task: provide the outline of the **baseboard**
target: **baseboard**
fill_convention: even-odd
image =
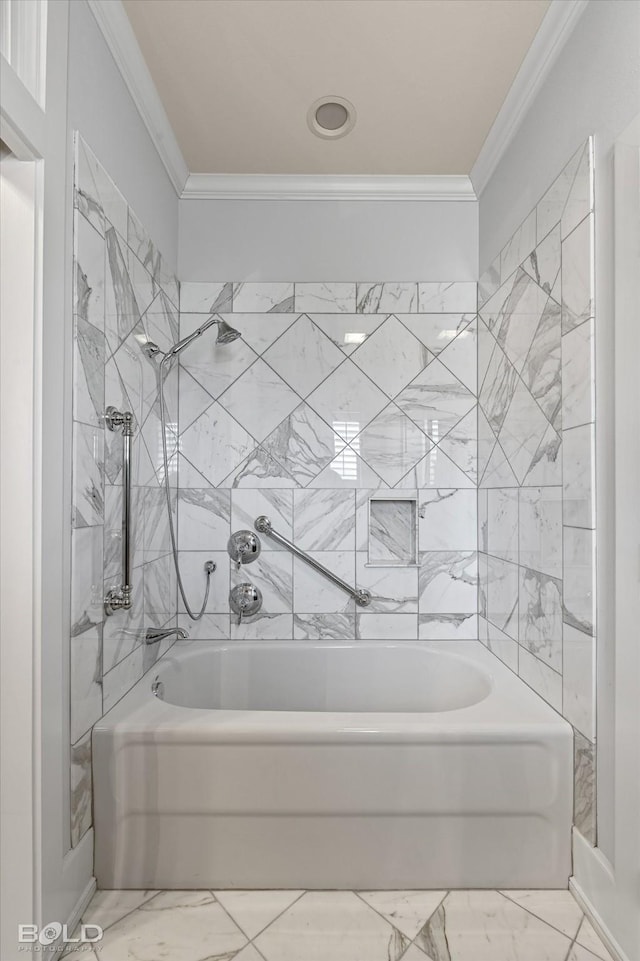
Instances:
[[[573,829],[573,850],[574,874],[569,880],[569,889],[581,907],[615,961],[634,961],[621,946],[603,918],[602,914],[595,906],[592,898],[597,894],[598,902],[604,905],[613,904],[616,898],[615,881],[610,864],[599,849],[591,847],[578,831]]]
[[[70,936],[73,936],[76,927],[80,922],[84,912],[96,891],[97,888],[96,877],[91,877],[82,893],[78,899],[66,921],[66,930]],[[64,958],[64,946],[62,940],[62,936],[51,945],[47,949],[52,958]]]

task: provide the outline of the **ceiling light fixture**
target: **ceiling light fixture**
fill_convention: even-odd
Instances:
[[[354,106],[346,99],[335,96],[328,96],[316,100],[311,106],[307,114],[307,122],[310,129],[316,136],[325,139],[338,139],[349,133],[354,127],[356,120],[356,112]]]

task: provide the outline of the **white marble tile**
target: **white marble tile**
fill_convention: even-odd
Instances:
[[[185,892],[164,892],[146,902],[139,908],[109,928],[100,944],[100,954],[104,961],[137,961],[161,958],[165,961],[202,961],[205,957],[232,958],[247,944],[247,939],[210,892],[189,891]]]
[[[427,436],[393,403],[387,406],[362,432],[358,438],[360,455],[389,486],[395,484],[422,459],[431,446]]]
[[[76,846],[92,825],[92,779],[91,732],[71,747],[70,790],[71,838],[72,847]]]
[[[525,682],[557,711],[562,712],[562,676],[521,646],[519,652],[519,676]]]
[[[175,481],[179,476],[179,487],[187,489],[206,489],[212,486],[210,481],[201,474],[181,453],[174,456],[170,462],[170,477]],[[177,463],[177,472],[176,469],[176,461]]]
[[[547,961],[564,961],[571,944],[570,939],[495,891],[455,891],[449,893],[441,905],[418,935],[415,942],[434,961]]]
[[[613,961],[612,957],[600,939],[589,919],[585,916],[578,932],[576,940],[580,946],[587,948],[603,961]],[[582,961],[579,957],[576,961]]]
[[[354,613],[354,601],[346,592],[334,585],[323,575],[298,558],[294,558],[294,592],[293,609],[298,613]],[[351,585],[355,585],[355,559],[353,551],[311,551],[310,556]]]
[[[594,574],[595,570],[595,531],[566,527],[563,530],[563,574],[564,616],[565,621],[577,629],[590,634],[594,634],[595,610]]]
[[[180,366],[190,374],[212,397],[216,398],[236,381],[256,360],[256,353],[240,338],[230,344],[222,345],[216,343],[216,335],[217,327],[207,330],[198,341],[180,355]],[[204,322],[201,314],[186,313],[180,315],[180,334],[182,338],[194,332]]]
[[[356,614],[299,614],[295,613],[293,624],[294,639],[303,640],[350,640],[355,638]]]
[[[596,843],[596,797],[595,766],[595,745],[577,731],[574,731],[574,807],[573,822],[574,826],[593,847]]]
[[[293,539],[297,547],[305,551],[355,550],[355,494],[354,490],[329,489],[327,490],[297,490],[293,492]]]
[[[501,281],[504,282],[512,273],[529,255],[536,245],[536,213],[535,208],[525,219],[501,251],[500,260]]]
[[[497,314],[490,329],[507,356],[518,372],[522,371],[548,300],[547,294],[522,270],[518,270],[511,291],[501,310]],[[558,337],[559,335],[559,316],[558,318]],[[487,316],[485,310],[483,317]]]
[[[184,432],[213,402],[213,398],[201,385],[198,381],[194,379],[186,369],[180,368],[179,373],[179,426],[180,432]]]
[[[102,624],[103,616],[103,526],[94,527],[74,529],[71,534],[72,572],[71,609],[71,636],[75,637],[91,630],[95,631]]]
[[[594,464],[595,439],[594,434],[594,425],[588,424],[583,426],[563,431],[562,457],[563,463],[563,496],[562,507],[564,524],[572,526],[591,528],[595,527],[595,500],[593,494],[595,489]]]
[[[384,322],[386,314],[321,314],[311,313],[310,318],[330,339],[344,354],[351,355]]]
[[[313,390],[340,364],[344,361],[344,355],[319,328],[314,325],[307,316],[302,316],[264,353],[264,359],[301,397],[305,397]]]
[[[143,642],[144,626],[144,566],[134,568],[132,596],[132,604],[129,610],[120,612],[116,615],[105,619],[103,630],[102,659],[102,670],[105,674],[134,651]],[[105,578],[105,591],[112,587],[119,588],[122,582],[122,576],[119,565],[117,574],[110,578]],[[161,626],[160,618],[156,626]]]
[[[488,649],[494,654],[511,670],[518,674],[519,646],[516,640],[512,639],[493,624],[483,618],[479,618],[479,637]]]
[[[419,640],[473,640],[478,638],[478,622],[477,615],[472,613],[461,614],[452,613],[448,614],[420,614],[418,620]]]
[[[74,222],[75,231],[74,240],[75,251],[74,274],[74,313],[95,326],[100,330],[104,330],[105,316],[105,265],[106,253],[104,237],[79,213]]]
[[[518,639],[518,594],[519,588],[518,567],[499,558],[489,555],[487,561],[487,619],[499,629],[514,639]]]
[[[233,890],[219,891],[215,890],[214,894],[217,900],[250,940],[254,938],[296,901],[304,892],[300,890],[270,890],[266,891],[248,890]]]
[[[474,480],[456,465],[440,446],[432,446],[426,455],[394,486],[399,489],[442,488],[475,488]]]
[[[307,402],[345,441],[349,441],[371,421],[388,402],[388,397],[349,359],[339,367],[308,397]]]
[[[266,438],[263,444],[264,451],[283,467],[288,475],[299,485],[306,486],[329,465],[345,446],[345,443],[308,404],[301,404]],[[335,486],[329,483],[323,483],[319,486]]]
[[[562,214],[561,225],[563,239],[593,210],[594,205],[593,188],[593,169],[592,138],[589,138],[583,147],[577,169],[570,189],[565,207]]]
[[[237,283],[233,285],[233,312],[260,313],[268,313],[272,311],[278,313],[293,312],[294,288],[293,283]]]
[[[427,365],[434,357],[415,336],[393,316],[382,324],[353,355],[353,361],[391,398],[408,385]]]
[[[473,321],[450,342],[438,355],[441,361],[472,393],[477,394],[478,378],[477,373],[478,369],[477,356],[477,322]]]
[[[96,177],[98,162],[80,135],[77,132],[74,136],[75,143],[74,186],[74,205],[82,215],[86,217],[99,233],[104,237],[105,224],[104,215],[96,181]]]
[[[367,640],[416,640],[418,636],[417,614],[400,613],[358,612],[356,614],[356,639]]]
[[[297,481],[261,446],[257,446],[247,458],[227,476],[222,483],[223,487],[250,489],[288,489],[298,486]]]
[[[293,619],[291,614],[271,614],[263,610],[250,618],[244,618],[239,625],[237,615],[231,615],[230,635],[232,640],[282,640],[293,639]]]
[[[103,524],[104,519],[104,429],[74,422],[73,429],[73,475],[72,498],[72,526],[76,528]]]
[[[562,481],[561,435],[556,431],[552,425],[548,425],[532,461],[531,466],[523,481],[525,486],[560,486]]]
[[[563,716],[579,731],[590,740],[594,741],[596,736],[595,721],[595,638],[565,623],[563,641]]]
[[[367,551],[369,563],[385,565],[392,564],[404,565],[417,563],[417,522],[416,499],[389,498],[371,497],[371,492],[366,491],[364,499],[358,491],[356,519],[357,549]]]
[[[480,277],[478,285],[478,305],[480,307],[496,292],[500,285],[500,255],[498,255],[490,265],[485,269]]]
[[[475,552],[447,552],[440,551],[422,553],[419,575],[419,613],[475,613],[477,609],[477,556]]]
[[[559,224],[552,229],[531,254],[523,263],[523,268],[547,294],[551,294],[559,274],[561,263],[561,246],[560,227]]]
[[[185,613],[178,615],[177,625],[188,632],[188,636],[192,640],[224,640],[230,638],[230,617],[228,613],[224,614],[204,614],[201,619],[195,622]]]
[[[519,570],[520,583],[519,592],[519,641],[522,646],[556,671],[561,673],[563,661],[562,581],[523,567]]]
[[[242,338],[257,354],[261,355],[283,334],[297,321],[297,315],[290,313],[253,314],[236,312],[232,314],[220,311],[218,316],[231,326],[240,331]]]
[[[295,283],[295,310],[299,312],[314,312],[323,314],[330,313],[356,313],[356,283]]]
[[[567,890],[509,890],[502,892],[503,896],[514,902],[532,914],[572,939],[575,938],[583,916],[582,911],[571,893]]]
[[[231,532],[231,499],[229,490],[195,489],[182,489],[178,493],[178,518],[179,546],[181,550],[208,550],[225,546]]]
[[[409,943],[409,939],[368,906],[354,892],[308,892],[254,940],[255,945],[268,961],[338,961],[355,961],[356,957],[368,961],[399,961]]]
[[[369,905],[411,940],[415,938],[419,931],[433,914],[446,895],[446,891],[374,891],[370,892],[358,892],[359,896]],[[404,954],[403,961],[408,956]]]
[[[240,571],[231,570],[231,587],[238,583],[248,581],[254,584],[261,591],[263,599],[261,615],[290,614],[292,610],[293,588],[293,556],[288,552],[270,552],[260,556],[249,565],[243,566]],[[228,591],[225,608],[228,609]]]
[[[561,219],[582,153],[582,146],[571,158],[537,205],[537,239],[539,243]]]
[[[367,610],[371,612],[384,612],[413,613],[418,611],[418,578],[419,570],[417,565],[410,567],[391,567],[373,566],[369,564],[366,552],[356,552],[356,582],[358,587],[369,590],[372,596],[371,603]]]
[[[600,961],[602,955],[597,955],[586,949],[576,942],[572,947],[567,957],[567,961]]]
[[[508,561],[518,563],[518,490],[513,488],[496,488],[487,491],[487,531],[486,540],[488,553]]]
[[[477,467],[478,477],[481,481],[482,479],[495,446],[496,438],[486,417],[480,405],[478,405],[477,412],[478,445],[477,454]]]
[[[426,955],[415,943],[410,945],[407,951],[402,956],[402,961],[424,961],[424,959],[428,957]]]
[[[187,429],[181,436],[180,444],[182,453],[210,483],[217,485],[255,449],[256,441],[217,401]]]
[[[103,709],[105,713],[111,709],[137,682],[142,677],[143,669],[143,651],[142,646],[138,646],[133,652],[122,660],[113,668],[104,675],[103,682]]]
[[[442,364],[436,359],[404,390],[396,397],[396,403],[404,413],[408,416],[436,443],[458,423],[473,407],[475,403],[474,395]]]
[[[105,408],[105,370],[106,348],[104,333],[77,316],[74,320],[73,398],[73,420],[96,426],[101,426]]]
[[[450,283],[426,282],[418,284],[418,309],[420,313],[475,313],[477,308],[477,284],[473,282],[456,282]]]
[[[479,400],[481,406],[494,434],[498,434],[502,426],[516,389],[519,383],[517,372],[500,347],[495,343],[479,393]]]
[[[448,457],[475,484],[477,480],[477,442],[478,408],[474,406],[446,435],[439,443],[438,449]]]
[[[477,549],[477,493],[472,489],[452,489],[439,488],[419,491],[418,513],[419,523],[419,551],[468,551]]]
[[[437,355],[463,333],[475,317],[475,307],[472,313],[452,313],[406,314],[395,312],[398,318],[431,353]]]
[[[488,489],[504,487],[518,487],[518,481],[508,461],[500,444],[496,442],[494,445],[488,460],[484,473],[481,478],[482,486]]]
[[[548,421],[559,429],[561,417],[561,332],[560,307],[549,297],[543,312],[521,372],[522,379],[530,392],[541,408]]]
[[[358,313],[388,313],[403,312],[408,313],[417,311],[418,291],[417,283],[406,282],[396,283],[392,282],[376,283],[369,282],[356,284],[356,309]]]
[[[562,327],[563,333],[567,332],[593,316],[594,303],[593,250],[593,215],[591,214],[576,227],[562,242]]]
[[[200,611],[206,589],[207,579],[204,567],[207,560],[213,560],[217,567],[210,579],[210,587],[206,613],[229,613],[230,565],[228,554],[225,549],[226,541],[212,542],[212,546],[218,549],[194,550],[180,550],[178,555],[183,581],[190,607],[195,611]],[[180,594],[178,600],[178,612],[185,613],[185,607]],[[243,579],[252,579],[244,576],[246,568],[243,572]]]
[[[285,489],[236,489],[231,491],[231,531],[245,529],[253,531],[256,518],[265,515],[271,519],[274,529],[289,540],[293,539],[293,529],[292,525],[293,509],[292,491]],[[260,535],[262,551],[266,552],[287,550],[271,538]]]
[[[154,890],[97,890],[81,918],[85,924],[97,924],[106,929],[120,920],[160,892]]]
[[[477,521],[477,530],[478,550],[486,553],[488,549],[488,489],[480,488],[477,493],[478,495],[478,503],[477,510],[478,514]]]
[[[548,429],[549,424],[541,410],[521,381],[516,386],[513,397],[499,434],[500,444],[519,482],[523,483],[535,461],[537,453]]]
[[[520,563],[524,566],[558,578],[562,577],[562,506],[563,502],[562,489],[558,487],[521,488],[519,493],[520,505],[520,526],[519,537]]]
[[[152,341],[166,351],[179,340],[179,314],[177,308],[161,289],[141,319],[145,334],[147,339]]]
[[[180,313],[197,313],[210,315],[214,313],[221,313],[230,312],[232,308],[232,301],[233,285],[229,283],[223,283],[181,282],[180,287]]]
[[[564,430],[594,421],[594,402],[595,385],[593,347],[593,321],[590,320],[572,330],[562,337],[562,425]]]
[[[144,596],[145,622],[150,626],[163,627],[170,618],[175,615],[177,606],[176,575],[172,555],[168,554],[151,561],[144,566]]]
[[[515,272],[501,284],[495,292],[483,305],[480,311],[480,316],[488,328],[495,336],[499,327],[504,314],[506,305],[508,302],[517,281],[521,282],[521,277],[522,271]]]

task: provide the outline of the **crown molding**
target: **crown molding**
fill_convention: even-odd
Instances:
[[[312,200],[411,201],[473,201],[477,199],[470,178],[465,175],[435,176],[407,175],[403,176],[317,175],[190,174],[181,195],[181,199],[251,200],[308,201]]]
[[[138,111],[146,127],[176,192],[180,196],[189,175],[189,171],[158,93],[121,0],[88,0],[88,4],[102,33]]]
[[[520,67],[471,171],[470,177],[478,197],[482,194],[506,150],[513,139],[557,58],[586,8],[590,0],[552,0],[547,12]]]

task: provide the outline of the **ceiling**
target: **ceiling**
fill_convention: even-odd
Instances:
[[[549,5],[549,0],[122,0],[189,169],[192,173],[277,174],[440,175],[469,173]],[[307,111],[315,100],[330,95],[349,99],[358,111],[354,129],[342,139],[328,140],[314,136],[307,125]]]

